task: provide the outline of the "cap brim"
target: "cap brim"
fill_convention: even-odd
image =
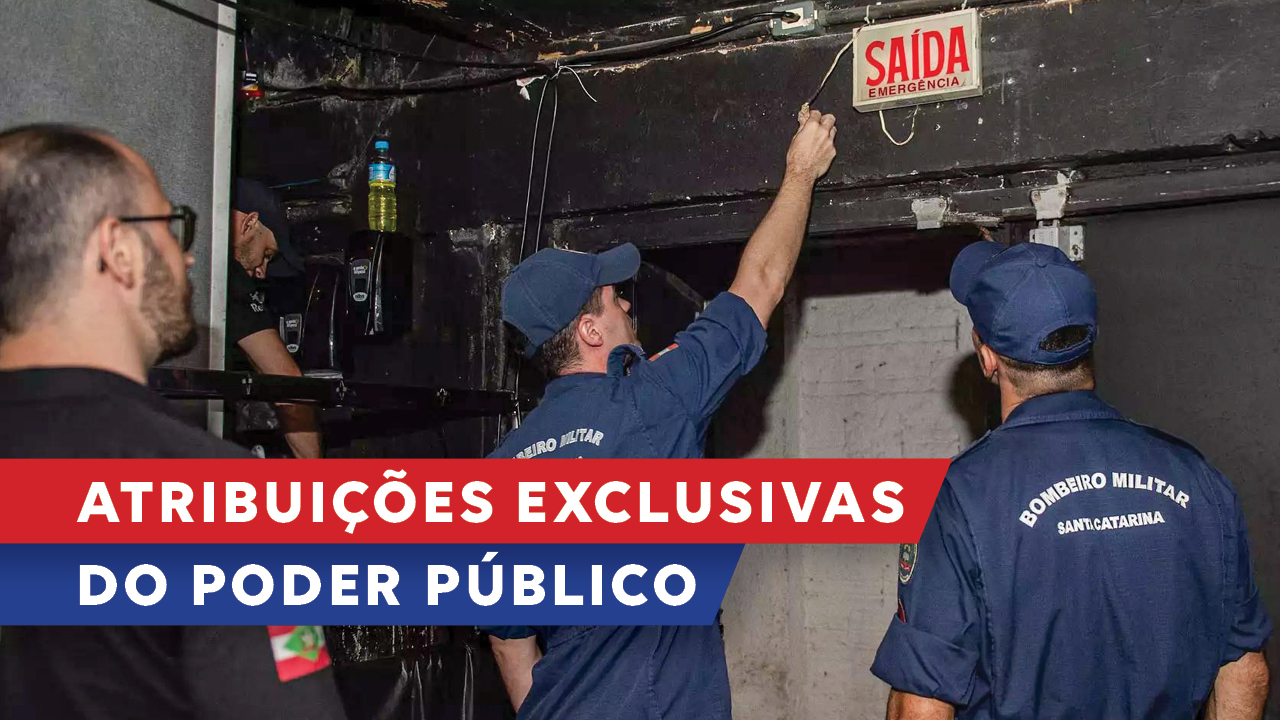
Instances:
[[[638,271],[641,261],[639,252],[633,244],[627,243],[596,255],[596,276],[595,280],[597,287],[623,282],[632,278]]]
[[[305,265],[302,258],[293,247],[287,236],[276,235],[278,254],[268,265],[268,275],[272,277],[291,277],[299,275],[305,272]]]
[[[962,250],[956,258],[951,269],[949,284],[953,297],[962,304],[967,304],[967,299],[974,286],[982,266],[993,257],[1006,249],[1004,245],[991,241],[979,241],[969,245]]]

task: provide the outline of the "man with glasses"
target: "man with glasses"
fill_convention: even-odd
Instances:
[[[277,329],[275,317],[267,305],[268,277],[289,277],[303,272],[303,262],[290,243],[288,224],[282,204],[271,189],[256,180],[238,179],[234,188],[231,241],[231,261],[228,266],[227,340],[236,348],[228,357],[228,369],[240,369],[238,365],[246,362],[257,373],[301,377],[300,368],[286,348]],[[321,440],[313,406],[277,403],[276,408],[286,441],[297,458],[318,458],[322,456]]]
[[[190,351],[196,339],[188,277],[194,216],[189,209],[171,207],[148,164],[129,148],[102,133],[64,126],[25,126],[0,133],[0,458],[248,458],[247,453],[182,422],[146,384],[147,369],[162,359]],[[278,681],[266,627],[152,627],[7,627],[0,637],[0,718],[138,720],[153,718],[251,720],[268,717],[337,720],[344,716],[330,670],[285,683]]]

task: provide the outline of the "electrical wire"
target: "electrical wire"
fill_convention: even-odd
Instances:
[[[801,124],[807,121],[811,106],[816,101],[839,62],[843,56],[853,45],[861,28],[857,28],[853,33],[849,41],[839,50],[817,88],[812,95],[801,107],[798,114],[798,118]]]
[[[558,111],[558,74],[547,81],[551,84],[553,100],[552,114],[544,162],[544,176],[542,184],[534,251],[536,254],[541,248],[541,233],[544,222],[544,211],[552,148]]]
[[[498,69],[552,72],[558,73],[561,66],[557,61],[499,62],[454,60],[404,52],[354,40],[288,20],[267,12],[247,7],[242,0],[208,0],[213,3],[234,9],[247,16],[285,27],[300,33],[323,39],[363,51],[383,54],[401,59],[450,67],[480,69]],[[713,30],[687,37],[633,44],[584,53],[573,58],[576,65],[601,61],[633,60],[654,57],[705,44],[737,29],[775,19],[795,20],[799,15],[788,11],[767,11],[748,15],[728,22]],[[362,88],[341,86],[335,87],[278,88],[279,90],[318,91],[338,89],[369,93],[385,90],[403,91],[415,89],[405,84],[394,89],[370,87]],[[505,80],[509,78],[501,77],[494,80]]]
[[[553,100],[552,115],[544,158],[544,173],[541,192],[534,252],[538,251],[541,245],[540,238],[544,215],[547,182],[549,178],[549,168],[556,121],[558,113],[558,78],[564,68],[545,78],[536,112],[530,157],[525,206],[522,227],[521,239],[516,260],[517,264],[524,260],[529,220],[534,175],[538,150],[538,142],[540,122],[547,93],[551,91]],[[515,370],[513,388],[517,404],[516,409],[513,414],[513,426],[518,428],[520,423],[519,402],[523,361],[517,358]],[[511,368],[509,363],[504,366],[501,387],[508,387],[507,379]],[[501,421],[498,422],[495,447],[501,444],[503,437]]]
[[[523,261],[531,199],[533,178],[536,161],[537,144],[540,121],[543,105],[546,97],[547,87],[545,82],[543,88],[536,111],[528,174],[526,200],[523,218],[521,240],[517,257],[517,263]]]
[[[883,109],[879,110],[880,122],[882,131],[889,140],[896,146],[904,146],[910,142],[914,137],[916,124],[916,120],[920,106],[916,105],[911,117],[911,125],[910,132],[907,138],[901,141],[896,140],[892,135],[887,128]]]
[[[715,39],[730,32],[747,26],[777,19],[792,21],[800,19],[799,14],[789,11],[767,11],[747,15],[728,22],[710,31],[678,38],[657,40],[594,51],[572,56],[574,63],[585,63],[601,61],[634,60],[660,56],[675,51],[706,44]]]
[[[547,62],[525,62],[521,63],[451,60],[404,52],[354,40],[285,19],[267,12],[247,7],[244,3],[233,0],[208,0],[214,3],[231,8],[247,16],[282,26],[301,33],[364,51],[383,54],[401,59],[459,68],[536,70],[547,68]]]

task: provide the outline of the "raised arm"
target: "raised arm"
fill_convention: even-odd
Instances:
[[[826,173],[836,155],[834,140],[836,130],[834,116],[811,111],[808,119],[795,134],[788,149],[786,171],[779,191],[770,209],[750,239],[742,255],[730,292],[744,299],[755,312],[764,328],[781,299],[794,270],[806,229],[814,186],[817,180]]]

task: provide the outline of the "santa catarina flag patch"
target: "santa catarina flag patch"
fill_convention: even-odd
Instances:
[[[330,665],[330,657],[325,642],[322,626],[267,626],[278,676],[281,682],[286,682],[320,670]]]
[[[914,543],[904,543],[900,544],[899,559],[899,580],[901,584],[907,584],[910,580],[914,572],[916,566],[918,555],[918,545]]]

